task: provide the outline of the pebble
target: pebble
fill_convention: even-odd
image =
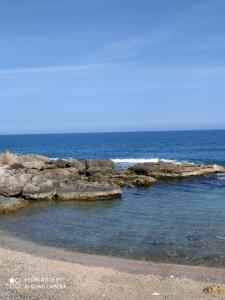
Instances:
[[[154,296],[158,296],[161,295],[157,292],[155,292],[151,294]]]

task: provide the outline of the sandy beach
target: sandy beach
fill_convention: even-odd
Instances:
[[[69,299],[166,299],[212,299],[215,298],[202,292],[204,288],[212,284],[218,284],[224,289],[225,270],[221,269],[175,265],[159,264],[147,262],[132,261],[123,259],[88,255],[70,252],[60,249],[37,245],[31,242],[23,241],[16,238],[1,234],[0,243],[0,262],[1,266],[0,273],[0,281],[1,285],[0,294],[1,300],[26,299]],[[216,299],[224,299],[222,295]]]

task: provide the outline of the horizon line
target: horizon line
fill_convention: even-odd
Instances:
[[[220,128],[216,129],[180,129],[162,130],[136,130],[120,131],[104,131],[88,132],[90,131],[84,132],[56,132],[42,133],[44,132],[36,133],[0,133],[0,136],[12,136],[31,135],[53,135],[74,134],[101,134],[124,133],[140,133],[159,132],[183,132],[202,131],[224,131],[225,129],[225,128]]]

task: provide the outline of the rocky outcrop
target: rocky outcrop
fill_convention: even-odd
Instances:
[[[0,196],[0,213],[6,213],[14,211],[24,207],[28,205],[28,201],[27,201],[23,199],[18,198],[6,197]]]
[[[0,154],[0,206],[0,210],[5,212],[19,208],[28,204],[27,200],[49,200],[53,199],[62,200],[99,200],[117,198],[121,196],[122,192],[121,187],[144,187],[152,185],[161,179],[183,178],[193,176],[200,176],[220,172],[225,172],[225,168],[217,165],[181,164],[174,164],[161,161],[157,163],[144,163],[138,164],[126,170],[120,170],[116,168],[111,160],[91,160],[79,161],[73,158],[67,160],[63,159],[52,159],[44,156],[15,154],[8,152]]]
[[[4,197],[4,205],[14,204],[13,209],[20,208],[19,203],[24,204],[29,200],[49,200],[53,199],[64,200],[94,200],[109,199],[122,196],[121,188],[107,180],[106,175],[111,173],[114,169],[113,163],[108,160],[97,160],[99,161],[89,160],[80,162],[72,158],[68,160],[52,159],[43,156],[15,154],[8,152],[0,154],[0,197]],[[101,174],[105,176],[101,182],[93,180],[95,174]]]
[[[134,166],[129,168],[129,170],[133,171],[135,174],[140,175],[150,176],[159,179],[184,178],[187,177],[197,176],[201,176],[214,173],[221,172],[225,172],[225,168],[221,166],[216,165],[212,165],[206,166],[208,165],[190,164],[175,164],[161,161],[157,163],[139,163]]]

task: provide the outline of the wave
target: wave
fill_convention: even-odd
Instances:
[[[217,177],[218,180],[225,180],[225,173],[220,173],[222,174],[218,174]]]
[[[116,164],[129,164],[144,163],[148,162],[157,163],[161,161],[176,164],[180,164],[187,163],[191,164],[190,162],[184,161],[180,161],[168,159],[156,158],[113,158],[115,159],[110,159]]]

